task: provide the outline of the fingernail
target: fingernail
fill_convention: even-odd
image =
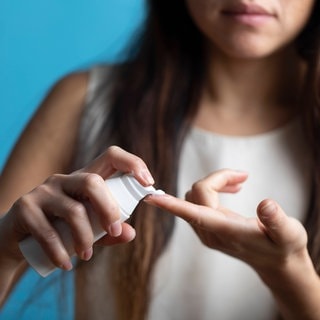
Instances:
[[[71,262],[72,261],[68,261],[64,263],[61,267],[62,269],[68,271],[72,270],[73,266]]]
[[[85,250],[81,253],[81,259],[85,261],[91,260],[89,259],[92,257],[93,251],[92,247],[90,248],[89,248]]]
[[[157,190],[155,191],[157,192],[152,193],[148,195],[147,195],[145,199],[152,198],[172,198],[172,196],[159,189]]]
[[[149,203],[147,202],[153,203],[153,201],[154,199],[165,198],[171,199],[173,197],[160,190],[158,191],[160,192],[153,193],[146,196],[143,200],[143,201]]]
[[[149,184],[151,184],[151,185],[155,183],[154,179],[153,178],[148,170],[142,170],[141,173],[142,178]]]
[[[268,203],[261,208],[261,213],[266,217],[274,213],[276,209],[276,206],[274,202],[270,201]]]
[[[116,237],[120,235],[122,231],[122,228],[120,220],[117,221],[109,225],[108,230],[109,235],[114,236],[112,237]]]

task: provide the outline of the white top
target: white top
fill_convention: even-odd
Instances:
[[[221,194],[221,204],[245,216],[255,216],[258,203],[265,198],[272,198],[278,201],[288,215],[302,219],[307,209],[310,190],[310,175],[307,154],[297,121],[292,123],[271,132],[254,136],[242,137],[223,136],[197,128],[193,128],[187,138],[182,152],[179,175],[179,194],[181,198],[195,181],[218,169],[225,168],[244,170],[249,173],[249,177],[238,194]],[[202,320],[206,319],[231,320],[272,319],[276,309],[274,301],[269,291],[253,270],[243,262],[206,247],[201,243],[192,228],[184,221],[177,219],[175,231],[168,248],[158,263],[155,274],[155,281],[150,319],[155,320],[169,319],[173,320]]]
[[[179,170],[178,187],[179,197],[183,198],[185,193],[195,181],[218,169],[225,168],[244,170],[250,175],[238,194],[221,194],[221,204],[245,216],[255,216],[258,203],[265,198],[271,198],[279,202],[287,214],[302,220],[308,207],[310,191],[310,168],[308,155],[298,122],[294,121],[279,129],[260,135],[241,137],[226,136],[212,133],[194,127],[186,138],[182,151]],[[275,303],[269,291],[252,269],[244,263],[226,255],[206,247],[202,244],[191,227],[186,222],[177,218],[174,233],[166,250],[159,260],[155,268],[150,320],[204,320],[208,319],[225,320],[271,320],[276,312]],[[106,68],[94,68],[91,73],[88,94],[88,102],[94,118],[99,118],[96,108],[103,99],[91,102],[94,90],[106,76]]]

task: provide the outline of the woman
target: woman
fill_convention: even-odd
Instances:
[[[30,233],[42,244],[55,264],[67,270],[73,268],[50,222],[57,216],[66,220],[72,228],[79,259],[91,261],[80,265],[76,270],[76,318],[103,318],[142,319],[148,315],[150,319],[272,319],[278,310],[285,319],[319,319],[320,285],[318,271],[319,177],[317,143],[319,135],[318,103],[319,1],[303,1],[186,0],[168,4],[162,1],[149,0],[149,14],[140,44],[134,48],[134,58],[122,65],[96,69],[89,73],[71,75],[58,83],[41,107],[18,143],[1,177],[1,212],[8,212],[1,222],[1,285],[3,297],[26,267],[16,244]],[[117,206],[102,182],[116,171],[132,172],[143,185],[155,183],[169,194],[186,195],[188,202],[169,196],[149,197],[137,211],[128,224],[119,224]],[[102,250],[92,258],[92,237],[82,200],[90,201],[109,235],[99,243],[107,245],[135,240],[126,245],[112,247]],[[196,233],[186,223],[170,214],[155,211],[155,205],[191,222]],[[273,200],[260,201],[268,197],[278,200],[284,210]],[[73,174],[56,175],[41,183],[56,172]],[[103,152],[112,143],[126,150],[112,147]],[[305,230],[297,219],[305,222]],[[21,197],[40,183],[33,191]],[[306,230],[308,234],[309,257]]]

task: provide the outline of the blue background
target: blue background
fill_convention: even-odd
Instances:
[[[18,0],[0,0],[0,128],[0,171],[8,154],[21,131],[53,83],[66,74],[75,70],[89,67],[94,63],[114,61],[121,59],[121,51],[137,26],[144,18],[144,0],[30,0],[26,1]]]
[[[0,170],[20,133],[50,88],[59,78],[72,71],[87,68],[97,63],[117,61],[123,59],[122,50],[132,36],[135,29],[144,20],[144,0],[0,0],[0,164]],[[64,279],[61,272],[57,272],[45,279],[41,278],[34,271],[29,270],[18,285],[5,306],[0,313],[0,318],[8,320],[51,319],[73,319],[73,272],[68,273]],[[59,301],[60,297],[70,307],[61,312]],[[31,293],[31,300],[27,300]]]

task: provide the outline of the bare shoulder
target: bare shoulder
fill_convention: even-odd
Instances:
[[[82,107],[86,94],[89,76],[89,72],[81,72],[77,73],[73,73],[66,76],[61,79],[53,86],[48,95],[41,106],[40,105],[39,111],[49,108],[55,103],[54,111],[58,111],[62,108],[64,108],[63,105],[70,104],[71,109],[65,111],[73,112]],[[56,102],[64,102],[60,103],[56,104]]]
[[[0,212],[7,209],[13,202],[17,198],[45,180],[50,175],[57,172],[66,173],[73,155],[75,146],[82,112],[86,99],[86,95],[89,78],[89,72],[80,72],[65,76],[54,85],[45,98],[24,131],[20,137],[9,158],[0,177]]]

